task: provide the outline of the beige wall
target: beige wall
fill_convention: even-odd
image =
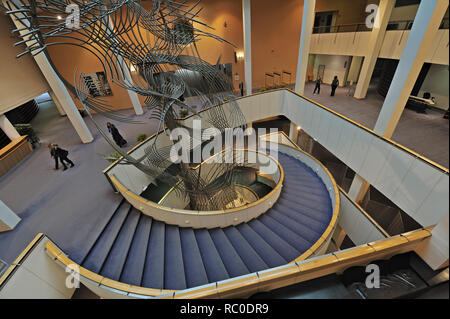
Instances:
[[[303,1],[293,0],[274,1],[270,0],[252,0],[252,54],[253,84],[254,88],[259,88],[264,86],[264,73],[279,72],[285,70],[292,73],[292,82],[295,82],[301,26],[301,19],[303,12]]]
[[[344,86],[347,73],[350,66],[350,59],[348,56],[326,55],[315,55],[314,69],[313,73],[315,80],[317,75],[319,65],[325,65],[323,80],[322,78],[323,82],[330,85],[335,75],[338,76],[339,82],[339,86]]]
[[[292,81],[295,81],[296,73],[303,4],[303,0],[253,0],[251,8],[252,12],[252,56],[253,88],[259,88],[264,86],[264,73],[285,70],[292,73]],[[214,33],[232,43],[237,47],[211,39],[201,39],[197,44],[201,57],[211,64],[215,64],[221,55],[221,63],[232,63],[233,69],[233,82],[236,89],[244,78],[244,64],[242,60],[235,63],[234,52],[243,51],[242,16],[242,0],[203,0],[198,7],[203,7],[199,19],[215,29],[209,29],[199,24],[195,24],[199,29]],[[56,66],[63,76],[72,83],[76,66],[79,72],[90,73],[103,70],[100,63],[90,54],[73,46],[54,46],[49,48],[49,53]],[[316,0],[316,11],[339,11],[336,24],[363,22],[366,14],[364,10],[368,0],[338,0],[334,1],[324,0]],[[117,109],[132,108],[127,92],[109,81],[114,95],[104,99],[111,104]],[[151,1],[145,1],[141,4],[148,9],[151,4]],[[78,108],[82,107],[75,98]],[[234,79],[237,72],[239,80]],[[144,98],[140,97],[142,103]]]
[[[391,16],[389,21],[399,21],[410,20],[414,20],[416,14],[419,6],[418,4],[416,5],[411,5],[407,6],[395,7],[392,10]]]
[[[362,23],[364,22],[367,14],[365,11],[366,5],[369,3],[378,3],[377,0],[353,0],[316,0],[316,12],[338,11],[337,16],[335,21],[335,25]]]
[[[93,73],[103,71],[103,68],[100,61],[92,54],[86,50],[72,45],[56,45],[48,47],[48,52],[56,68],[65,79],[68,80],[73,86],[75,70],[77,74],[84,73]],[[101,97],[104,101],[114,106],[115,109],[125,109],[132,108],[131,101],[126,90],[124,90],[108,79],[112,92],[112,96]],[[83,109],[82,105],[76,97],[71,94],[78,109]]]
[[[204,7],[198,20],[215,29],[208,28],[199,24],[194,25],[197,29],[212,33],[232,43],[234,45],[208,38],[204,38],[197,42],[197,47],[199,51],[201,58],[211,64],[216,64],[219,57],[221,57],[220,64],[232,63],[233,81],[235,89],[239,89],[239,83],[244,81],[244,64],[243,60],[235,63],[234,52],[243,52],[243,35],[242,31],[243,27],[242,18],[242,5],[240,0],[207,0],[201,2],[199,7]],[[239,76],[239,80],[234,79],[237,72]]]
[[[433,64],[430,68],[419,92],[419,97],[422,97],[424,92],[430,92],[432,97],[436,97],[435,98],[436,107],[447,110],[449,107],[449,65],[443,65]]]
[[[15,57],[24,50],[26,46],[22,45],[16,47],[12,45],[22,39],[10,33],[15,28],[10,18],[4,14],[0,12],[0,59],[1,63],[0,72],[0,114],[4,113],[33,99],[43,93],[49,90],[47,82],[41,73],[33,58],[29,54],[18,59]]]

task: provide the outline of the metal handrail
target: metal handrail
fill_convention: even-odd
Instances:
[[[358,32],[372,31],[370,30],[372,29],[367,27],[366,23],[357,23],[353,24],[345,24],[337,25],[323,26],[313,27],[313,34],[328,33]],[[386,30],[402,30],[402,31],[411,29],[413,24],[414,20],[399,20],[395,21],[389,21]],[[439,29],[449,29],[449,18],[443,18],[441,23]]]
[[[332,33],[353,32],[357,32],[372,31],[367,27],[365,23],[357,23],[355,24],[345,24],[330,26],[324,26],[314,27],[313,30],[313,34],[322,33]]]

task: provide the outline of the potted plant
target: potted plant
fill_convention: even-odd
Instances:
[[[147,135],[145,134],[139,134],[136,139],[138,142],[142,142],[146,140],[145,139],[147,138]]]
[[[40,141],[34,130],[30,124],[15,124],[14,126],[19,134],[22,136],[25,135],[27,135],[27,140],[29,141],[33,148],[34,148],[36,143],[37,145]]]
[[[114,162],[120,158],[121,156],[118,152],[114,152],[112,153],[111,153],[104,157],[107,161],[112,162]]]

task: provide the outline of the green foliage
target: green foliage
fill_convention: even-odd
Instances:
[[[264,92],[268,90],[266,88],[262,88],[258,90],[260,91],[258,92]]]
[[[138,142],[143,142],[147,137],[147,135],[145,134],[139,134],[136,139]]]
[[[30,124],[16,124],[14,126],[18,132],[21,136],[26,135],[27,135],[27,139],[33,146],[40,141],[34,130]]]
[[[181,109],[179,113],[181,118],[183,118],[187,116],[188,114],[188,110],[184,109]]]
[[[118,152],[114,152],[112,153],[111,153],[105,157],[106,160],[110,162],[113,162],[120,158],[121,156]]]

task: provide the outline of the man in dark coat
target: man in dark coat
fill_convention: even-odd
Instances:
[[[127,144],[127,142],[121,135],[115,125],[109,122],[107,122],[107,125],[108,129],[112,136],[116,144],[121,148]]]
[[[334,78],[331,85],[331,96],[334,96],[335,94],[336,89],[339,85],[339,81],[337,76],[334,76]]]
[[[63,170],[67,169],[66,163],[71,165],[70,166],[70,167],[74,167],[74,163],[67,157],[69,153],[68,151],[61,148],[56,144],[48,144],[50,151],[51,156],[55,159],[55,169],[59,168],[58,162],[58,158],[60,160],[62,165],[64,166]]]
[[[315,96],[316,92],[316,90],[319,95],[320,93],[320,86],[322,82],[322,80],[320,76],[316,79],[315,84],[315,88],[313,93]]]

